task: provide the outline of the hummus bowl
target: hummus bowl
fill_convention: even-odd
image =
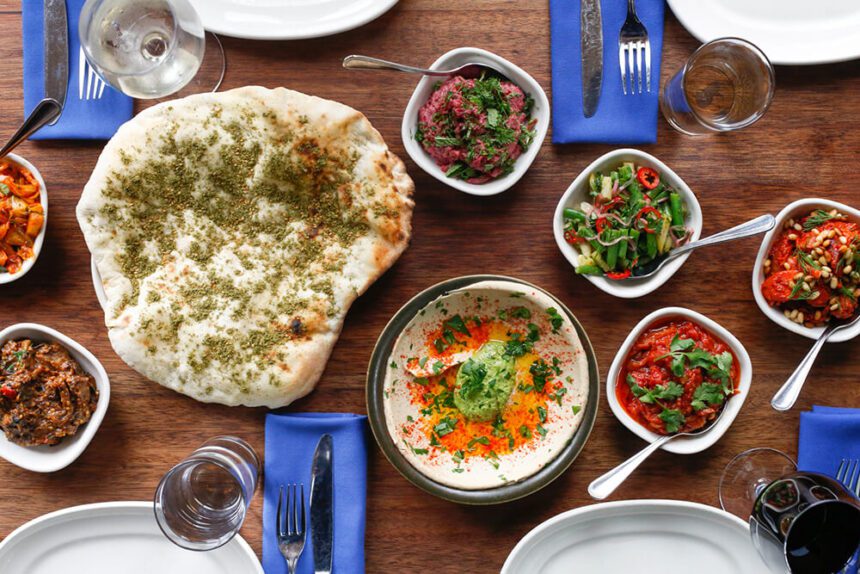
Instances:
[[[451,279],[421,292],[398,311],[381,334],[371,358],[367,383],[368,413],[373,433],[384,454],[400,473],[419,488],[447,500],[467,504],[495,504],[517,499],[539,490],[563,473],[581,451],[594,423],[599,399],[599,377],[594,352],[581,325],[567,308],[550,294],[524,281],[500,276],[478,275]]]
[[[418,83],[407,105],[402,122],[401,134],[405,149],[414,162],[430,175],[449,186],[466,193],[479,196],[490,196],[504,192],[519,181],[534,161],[546,136],[550,120],[550,105],[546,94],[538,82],[524,70],[505,59],[491,52],[476,48],[464,47],[449,51],[437,59],[429,68],[434,69],[454,68],[469,63],[483,64],[498,72],[532,98],[531,118],[535,120],[534,136],[527,149],[516,159],[511,172],[484,183],[471,183],[466,180],[449,177],[415,138],[418,127],[419,111],[431,97],[440,78],[425,76]]]
[[[609,173],[625,162],[631,162],[638,165],[647,166],[659,172],[661,178],[677,192],[686,206],[685,225],[690,231],[689,242],[700,239],[703,223],[701,208],[695,195],[686,183],[671,169],[655,157],[645,152],[634,149],[618,149],[602,156],[594,161],[579,174],[562,196],[555,211],[553,221],[553,232],[558,248],[574,269],[579,265],[580,252],[577,247],[568,243],[564,236],[565,232],[564,210],[569,207],[578,208],[582,202],[590,201],[589,190],[589,176],[596,172]],[[656,290],[669,280],[681,267],[691,254],[687,253],[679,256],[670,261],[654,274],[648,277],[613,280],[601,275],[582,275],[598,288],[611,295],[622,298],[636,298],[644,296]]]

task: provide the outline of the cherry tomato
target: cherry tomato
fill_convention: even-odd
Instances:
[[[637,172],[637,178],[642,186],[649,190],[655,189],[660,182],[660,176],[654,169],[646,167],[641,167]]]

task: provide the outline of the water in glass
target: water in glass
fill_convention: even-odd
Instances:
[[[160,98],[177,92],[193,79],[203,60],[205,49],[205,33],[200,19],[188,0],[88,0],[82,10],[79,25],[80,40],[88,61],[104,80],[127,95],[138,98]]]
[[[256,452],[244,441],[235,437],[217,437],[206,442],[190,456],[171,469],[161,480],[155,495],[155,515],[161,529],[168,538],[179,546],[194,550],[209,550],[221,546],[230,540],[240,529],[257,484],[260,465]]]
[[[688,60],[684,67],[673,76],[664,87],[660,102],[662,111],[668,122],[679,131],[691,135],[697,135],[734,130],[748,126],[760,118],[770,105],[774,90],[774,71],[765,54],[755,46],[743,40],[732,38],[724,38],[704,44]]]

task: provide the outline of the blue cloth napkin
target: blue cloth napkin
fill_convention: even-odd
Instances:
[[[81,83],[79,73],[83,64],[78,33],[78,19],[85,0],[66,0],[69,26],[69,84],[63,114],[55,125],[45,127],[29,138],[35,140],[62,139],[87,139],[100,140],[109,139],[123,123],[133,116],[133,99],[106,85],[100,99],[87,100],[80,97],[81,90],[86,97],[86,73]],[[29,114],[44,96],[44,52],[43,1],[25,0],[22,4],[23,38],[23,63],[24,105],[25,115]]]
[[[812,411],[800,413],[800,422],[798,456],[798,469],[835,476],[840,462],[843,458],[860,459],[860,409],[813,406]]]
[[[266,416],[265,440],[263,528],[263,566],[266,574],[287,574],[286,564],[277,547],[275,529],[279,486],[291,483],[305,484],[306,505],[310,497],[311,463],[319,438],[327,433],[333,436],[334,493],[333,572],[359,574],[364,573],[364,546],[367,458],[367,428],[366,417],[352,414],[320,413],[297,413],[279,414],[271,413]],[[306,544],[298,565],[297,574],[312,574],[314,569],[310,528],[310,517],[308,513]]]
[[[648,30],[651,47],[651,93],[645,92],[645,77],[643,72],[643,94],[624,95],[622,91],[619,63],[618,38],[626,13],[627,3],[620,0],[601,1],[604,53],[602,90],[596,114],[590,118],[585,118],[582,106],[582,96],[580,30],[580,0],[550,0],[552,80],[553,143],[585,142],[619,144],[640,144],[655,143],[657,138],[658,92],[660,84],[661,52],[664,22],[664,0],[636,0],[637,15]]]

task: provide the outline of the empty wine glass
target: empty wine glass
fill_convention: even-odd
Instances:
[[[187,87],[193,92],[216,91],[220,85],[226,66],[223,49],[217,36],[210,35],[217,50],[203,63],[207,51],[207,37],[200,18],[188,0],[87,0],[81,12],[79,23],[80,42],[89,65],[109,84],[124,93],[135,98],[150,99],[162,98],[174,94]],[[201,74],[201,65],[206,73]]]
[[[240,438],[229,436],[220,436],[209,440],[164,475],[157,488],[154,500],[154,509],[157,522],[163,533],[177,545],[190,550],[210,550],[224,545],[234,537],[241,527],[259,479],[260,460],[251,446]]]
[[[757,448],[743,452],[730,461],[723,473],[719,487],[720,503],[723,509],[749,522],[752,542],[767,565],[775,574],[833,574],[840,571],[849,561],[860,544],[860,501],[838,481],[822,474],[798,470],[793,460],[778,450],[766,448]]]

